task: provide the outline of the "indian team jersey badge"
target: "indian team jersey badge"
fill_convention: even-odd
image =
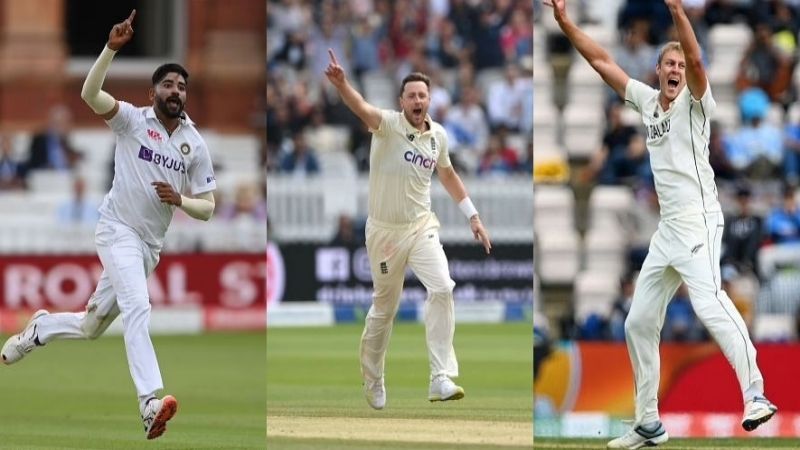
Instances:
[[[180,151],[183,155],[187,155],[191,152],[191,148],[188,143],[182,143],[180,147]]]

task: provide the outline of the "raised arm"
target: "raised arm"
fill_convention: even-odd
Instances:
[[[601,77],[621,98],[625,99],[625,90],[629,77],[614,61],[608,52],[578,27],[568,16],[566,10],[566,0],[543,0],[544,4],[553,8],[555,20],[571,43]]]
[[[348,82],[342,67],[340,66],[332,49],[328,49],[330,62],[325,71],[327,78],[336,88],[345,104],[372,130],[378,129],[381,122],[381,115],[380,110],[366,101],[361,94],[356,91]]]
[[[94,112],[105,120],[109,120],[114,117],[119,109],[119,106],[116,99],[106,92],[101,90],[107,72],[115,53],[133,37],[132,23],[136,13],[135,8],[126,20],[113,26],[107,43],[97,60],[90,70],[82,88],[81,97]]]
[[[701,50],[688,17],[685,12],[682,5],[682,0],[665,0],[673,19],[684,55],[686,63],[686,80],[689,90],[694,98],[698,99],[702,98],[705,93],[708,83],[706,73],[703,64]]]

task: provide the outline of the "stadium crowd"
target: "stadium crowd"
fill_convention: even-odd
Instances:
[[[795,194],[800,185],[800,117],[796,108],[797,90],[794,72],[798,56],[798,40],[800,29],[800,2],[793,0],[684,0],[684,5],[693,23],[708,66],[721,56],[710,43],[709,34],[719,24],[745,24],[752,32],[751,39],[740,56],[731,87],[735,100],[717,106],[736,109],[737,122],[733,127],[712,121],[709,155],[714,170],[726,221],[723,235],[722,284],[752,329],[760,316],[778,315],[791,318],[789,327],[758,338],[770,340],[796,339],[800,332],[800,218]],[[624,340],[623,323],[629,308],[636,275],[646,254],[649,241],[657,226],[659,212],[641,124],[626,119],[623,104],[615,93],[609,90],[602,106],[607,120],[595,150],[586,161],[570,161],[576,175],[569,182],[575,192],[589,191],[595,186],[626,186],[633,194],[635,205],[619,222],[627,235],[625,269],[621,275],[616,299],[605,314],[594,313],[579,319],[573,313],[560,321],[562,338]],[[654,70],[660,45],[674,38],[669,12],[662,0],[630,0],[621,2],[616,24],[617,43],[610,51],[616,61],[631,77],[658,87]],[[686,341],[708,340],[708,335],[694,314],[685,287],[680,287],[668,307],[662,334],[663,340]],[[548,58],[570,58],[573,50],[563,42],[556,29],[546,32]],[[565,71],[555,71],[554,85],[569,84]],[[716,96],[718,82],[709,77]],[[555,97],[554,102],[578,101]]]
[[[382,108],[397,108],[398,88],[402,78],[413,70],[425,73],[432,78],[430,116],[448,129],[451,159],[461,173],[494,176],[532,172],[532,155],[532,3],[518,0],[483,2],[471,0],[357,0],[343,1],[321,0],[284,0],[268,2],[268,51],[266,168],[271,173],[284,173],[304,177],[325,173],[327,160],[338,159],[354,165],[362,172],[368,170],[369,134],[365,127],[346,107],[330,84],[324,81],[323,71],[328,59],[327,49],[333,49],[351,80],[368,101]]]

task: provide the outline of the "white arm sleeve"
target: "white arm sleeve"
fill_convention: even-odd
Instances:
[[[106,45],[89,72],[82,88],[81,97],[90,107],[96,113],[101,115],[109,112],[114,108],[116,101],[111,95],[106,92],[101,90],[107,71],[116,52]]]
[[[182,202],[180,208],[193,218],[206,221],[210,219],[216,206],[212,190],[204,193],[200,194],[196,197],[192,198],[181,195]]]

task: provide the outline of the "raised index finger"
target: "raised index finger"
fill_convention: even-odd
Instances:
[[[133,9],[131,13],[127,19],[126,20],[129,24],[132,23],[133,20],[136,14],[136,9]]]
[[[328,51],[330,58],[333,63],[337,65],[339,64],[334,53],[333,49],[329,48]]]

